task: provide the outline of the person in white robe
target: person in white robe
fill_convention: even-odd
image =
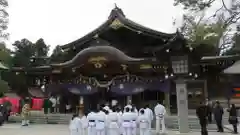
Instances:
[[[121,110],[122,109],[118,106],[117,108],[116,106],[116,112],[118,113],[119,123],[120,130],[120,134],[123,134],[123,130],[121,122],[121,120],[123,113]]]
[[[120,125],[119,127],[120,119],[119,114],[117,113],[115,108],[113,108],[112,112],[109,113],[107,118],[108,124],[108,131],[107,135],[120,135]]]
[[[80,135],[87,135],[88,123],[87,114],[84,114],[81,118],[81,124]]]
[[[145,105],[144,110],[145,113],[143,114],[146,114],[148,117],[150,121],[150,122],[149,125],[150,123],[150,128],[151,128],[153,117],[154,119],[153,112],[149,107],[149,105]]]
[[[103,108],[101,107],[99,112],[97,113],[96,118],[96,135],[105,135],[106,131],[105,130],[107,122],[106,115]]]
[[[165,108],[162,104],[159,103],[155,106],[154,111],[156,118],[156,132],[159,133],[166,133],[165,122],[165,118],[164,118],[166,113],[166,109]],[[162,127],[161,132],[160,130],[160,126]]]
[[[150,131],[151,127],[150,122],[151,124],[150,120],[151,121],[149,118],[149,116],[145,113],[145,109],[141,108],[143,109],[140,109],[139,114],[137,121],[137,122],[139,125],[140,135],[150,135]]]
[[[131,115],[132,113],[131,120],[131,126],[132,130],[131,128],[132,132],[132,135],[136,135],[137,133],[137,121],[136,123],[138,116],[138,112],[136,112],[136,108],[133,107],[131,110]]]
[[[130,108],[126,107],[125,110],[125,111],[122,115],[121,121],[121,125],[123,132],[122,130],[123,133],[121,134],[126,135],[132,135],[132,116],[133,116],[131,112],[130,113]]]
[[[97,112],[94,110],[87,115],[88,125],[88,135],[96,135],[96,118]]]
[[[71,121],[70,122],[69,128],[70,130],[70,135],[79,135],[80,131],[81,123],[80,117],[79,119],[78,115],[74,114]]]

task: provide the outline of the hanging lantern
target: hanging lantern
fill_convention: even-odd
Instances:
[[[91,91],[90,90],[93,88],[89,85],[87,85],[87,90]]]
[[[123,83],[122,85],[121,83],[119,86],[119,89],[123,89],[124,87]]]

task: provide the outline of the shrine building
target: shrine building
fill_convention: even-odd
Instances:
[[[147,103],[153,106],[161,99],[168,110],[177,108],[177,95],[175,81],[179,74],[185,73],[179,77],[189,81],[189,86],[194,83],[200,83],[200,87],[195,91],[190,91],[186,94],[194,96],[188,96],[188,105],[193,108],[201,101],[207,98],[207,84],[202,75],[204,65],[211,68],[213,58],[202,58],[196,53],[194,49],[188,46],[186,40],[181,33],[177,31],[171,34],[161,32],[148,28],[128,19],[120,8],[115,7],[111,12],[107,20],[101,25],[93,31],[83,37],[65,45],[61,46],[62,52],[66,58],[62,63],[53,63],[41,66],[28,68],[20,67],[14,67],[12,71],[25,74],[30,78],[35,78],[36,82],[40,87],[44,85],[45,92],[49,97],[49,93],[62,96],[66,100],[75,106],[82,104],[85,109],[91,109],[101,103],[116,100],[122,105],[126,104],[130,99],[138,108]],[[176,68],[176,64],[181,65]]]

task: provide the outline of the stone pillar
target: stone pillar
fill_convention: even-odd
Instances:
[[[170,108],[170,93],[169,92],[165,92],[164,95],[164,104],[168,115],[171,115]]]
[[[187,87],[186,83],[183,79],[179,79],[177,80],[176,81],[176,86],[177,102],[178,115],[179,131],[181,133],[188,133],[190,131],[188,121],[188,106],[187,91]]]

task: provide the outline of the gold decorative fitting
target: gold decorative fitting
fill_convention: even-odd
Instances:
[[[118,29],[124,26],[124,23],[123,25],[119,19],[115,19],[111,24],[110,27],[114,29]]]
[[[142,64],[141,66],[140,64],[140,69],[152,69],[152,65],[148,64]]]
[[[88,62],[93,63],[95,63],[101,61],[106,61],[108,60],[104,57],[100,56],[96,57],[89,58]]]
[[[102,64],[98,62],[94,64],[95,68],[102,68]]]

